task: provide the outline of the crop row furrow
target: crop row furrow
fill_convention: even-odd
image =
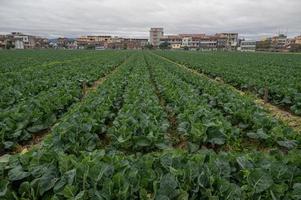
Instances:
[[[285,148],[293,148],[297,146],[300,139],[298,134],[283,124],[268,116],[266,112],[259,107],[248,98],[240,96],[228,88],[202,78],[186,70],[181,68],[176,65],[166,61],[160,60],[161,63],[164,67],[162,72],[158,72],[158,75],[163,74],[169,74],[169,77],[174,77],[173,82],[165,86],[168,88],[175,84],[176,89],[172,89],[174,94],[180,99],[182,98],[182,103],[187,105],[191,104],[194,106],[198,104],[204,109],[203,114],[207,111],[211,116],[212,119],[216,119],[220,123],[224,121],[220,127],[220,136],[218,136],[218,130],[214,130],[212,134],[217,134],[215,139],[216,144],[224,144],[226,140],[231,143],[231,148],[244,148],[240,145],[247,145],[241,141],[250,141],[249,143],[255,144],[257,143],[262,146],[271,147],[280,145]],[[197,130],[203,132],[204,128],[201,121],[197,122],[200,116],[193,117],[192,113],[189,113],[181,126],[186,126],[186,131],[189,130],[194,133]],[[176,92],[180,87],[185,93],[176,94]],[[183,96],[192,98],[185,102]],[[196,110],[197,108],[190,107],[190,110]],[[202,127],[194,128],[195,124]],[[159,78],[159,80],[164,80],[163,76]],[[160,66],[158,62],[156,66]],[[205,117],[209,120],[209,116]],[[206,133],[204,137],[208,137]],[[197,121],[192,121],[192,119]]]
[[[178,133],[178,122],[176,114],[173,110],[167,103],[163,96],[163,91],[159,89],[158,84],[156,81],[155,76],[153,70],[153,66],[151,66],[146,58],[146,55],[144,55],[145,62],[147,63],[148,71],[150,75],[150,79],[153,86],[155,90],[155,94],[156,94],[159,100],[161,106],[167,114],[167,118],[169,123],[169,126],[167,130],[167,133],[170,138],[173,147],[178,148],[183,148],[183,149],[187,148],[186,138]]]
[[[112,142],[111,144],[115,149],[124,150],[128,152],[136,151],[143,152],[147,152],[167,147],[169,144],[166,133],[169,126],[170,126],[167,119],[167,115],[164,111],[160,104],[160,100],[156,95],[154,86],[152,85],[150,75],[147,70],[147,66],[142,56],[138,56],[140,57],[131,64],[135,66],[132,72],[128,78],[128,86],[123,95],[124,103],[113,123],[113,125],[108,131]]]
[[[64,116],[60,123],[55,126],[52,130],[52,136],[45,141],[44,147],[54,148],[55,149],[64,151],[64,152],[77,154],[81,151],[91,151],[97,148],[102,148],[108,143],[110,139],[107,134],[112,122],[116,117],[118,111],[122,105],[123,100],[122,97],[124,91],[127,84],[127,77],[130,73],[132,68],[130,64],[133,59],[136,59],[132,57],[118,67],[118,69],[107,78],[95,91],[88,94],[81,103],[72,108],[72,110]]]
[[[83,97],[82,90],[82,85],[77,82],[66,80],[62,86],[52,88],[49,90],[41,92],[36,98],[30,98],[26,101],[20,103],[10,109],[3,110],[0,115],[1,123],[0,125],[1,129],[1,149],[3,149],[2,153],[16,148],[18,143],[22,146],[32,142],[30,140],[33,138],[39,137],[40,133],[50,128],[63,114],[67,112],[72,105],[79,101]],[[104,67],[92,72],[93,73],[99,73],[101,77],[105,76],[113,71],[118,66],[112,66],[110,67]]]
[[[5,110],[10,109],[29,99],[38,97],[40,93],[46,92],[57,87],[62,87],[71,82],[78,85],[83,84],[80,82],[87,82],[88,85],[99,78],[99,75],[103,74],[108,71],[113,67],[119,65],[125,58],[127,54],[120,54],[115,57],[111,57],[111,59],[101,56],[97,57],[95,56],[88,59],[82,59],[69,63],[59,63],[54,65],[50,65],[46,67],[39,67],[41,68],[33,67],[27,68],[21,72],[13,72],[9,74],[0,74],[1,81],[0,88],[2,92],[0,96],[0,109]]]
[[[301,115],[301,89],[300,84],[301,80],[300,65],[300,56],[291,54],[292,55],[281,55],[281,56],[269,54],[243,54],[237,53],[233,54],[225,53],[204,53],[204,54],[184,52],[180,53],[174,52],[156,52],[159,54],[178,63],[180,63],[207,75],[213,78],[221,79],[227,83],[243,91],[249,91],[268,101],[282,109],[287,110],[297,115]]]

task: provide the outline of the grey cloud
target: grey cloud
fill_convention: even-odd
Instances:
[[[93,0],[4,0],[0,0],[0,32],[6,32],[17,31],[49,37],[65,36],[72,37],[87,34],[108,34],[134,37],[147,37],[149,28],[155,26],[161,26],[165,28],[165,32],[173,34],[180,33],[210,33],[232,31],[239,32],[243,36],[252,38],[275,34],[279,31],[285,32],[287,31],[292,35],[301,34],[301,0],[185,0]]]

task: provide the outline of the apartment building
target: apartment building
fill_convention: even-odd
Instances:
[[[294,38],[294,43],[300,45],[301,45],[301,35]]]
[[[106,43],[110,43],[112,42],[112,38],[111,36],[103,35],[105,36],[99,35],[101,36],[94,36],[91,35],[87,36],[82,36],[76,39],[76,42],[80,49],[81,48],[86,48],[90,46],[93,47],[104,47]]]
[[[218,37],[225,38],[226,40],[225,48],[228,50],[236,50],[236,49],[238,45],[238,33],[217,33],[216,36]]]
[[[291,41],[287,43],[289,43],[290,44],[286,47],[290,50],[288,51],[297,52],[301,52],[301,36],[298,36],[294,38],[287,41]]]
[[[201,37],[200,43],[199,50],[204,51],[213,51],[217,50],[218,46],[218,42],[217,37],[213,36],[206,36],[202,38]]]
[[[141,49],[146,45],[148,41],[147,39],[133,38],[123,38],[122,41],[123,45],[124,43],[123,47],[127,49]]]
[[[204,34],[181,34],[177,35],[167,35],[163,37],[160,39],[160,43],[162,43],[166,42],[169,44],[170,48],[175,49],[183,48],[193,50],[203,50],[201,51],[215,50],[222,49],[223,51],[226,47],[227,41],[227,37],[222,36],[218,35],[209,36]]]
[[[247,41],[241,41],[240,45],[239,50],[243,52],[255,52],[256,50],[256,41],[254,40],[249,40]]]
[[[287,44],[287,40],[288,40],[287,36],[283,34],[279,34],[279,35],[272,37],[271,40],[272,48],[276,50],[281,50],[285,49],[285,48]]]
[[[163,28],[151,28],[149,32],[150,32],[150,41],[149,39],[150,44],[154,46],[154,47],[158,47],[160,45],[161,39],[162,37],[163,39],[164,35]]]
[[[27,35],[24,34],[19,32],[12,32],[10,36],[9,36],[14,44],[16,49],[31,49],[35,48],[35,41],[36,37],[35,36]]]
[[[175,49],[180,49],[182,44],[182,37],[181,37],[178,35],[168,35],[166,36],[165,36],[160,39],[160,43],[168,43],[170,46],[170,48]]]

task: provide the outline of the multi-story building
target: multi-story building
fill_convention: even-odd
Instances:
[[[49,42],[47,38],[35,37],[35,48],[49,48],[50,46],[49,47]]]
[[[301,45],[301,35],[294,38],[294,43],[300,45]]]
[[[206,36],[205,34],[179,34],[179,36],[183,38],[184,37],[189,37],[202,38]]]
[[[12,38],[12,42],[15,44],[15,48],[22,49],[31,49],[35,48],[35,36],[27,35],[23,34],[19,32],[12,32],[10,36]]]
[[[164,35],[163,28],[151,28],[150,31],[150,38],[149,40],[150,44],[154,46],[154,47],[158,47],[160,44],[161,37],[162,39]]]
[[[294,38],[290,40],[289,39],[290,43],[288,47],[288,50],[294,52],[301,52],[301,36],[298,36]]]
[[[89,46],[96,47],[102,47],[106,46],[107,43],[112,43],[112,37],[110,36],[106,36],[106,35],[104,36],[82,36],[76,39],[77,44],[79,48],[85,48]]]
[[[181,46],[184,48],[187,48],[185,47],[190,48],[191,48],[192,44],[192,37],[184,37],[182,38],[182,42]]]
[[[15,49],[24,49],[24,42],[20,39],[16,39],[14,42]]]
[[[225,48],[228,50],[236,50],[236,49],[238,45],[238,33],[219,33],[215,35],[218,37],[226,38],[226,43]]]
[[[201,38],[200,43],[200,47],[198,48],[202,51],[213,51],[217,50],[218,46],[218,42],[217,37],[213,36],[208,36]]]
[[[240,45],[240,49],[238,50],[245,52],[255,52],[256,50],[256,41],[251,40],[249,41],[241,41]]]
[[[0,35],[0,49],[5,49],[6,45],[6,36],[4,35]]]
[[[203,34],[180,34],[178,35],[169,35],[165,36],[160,39],[160,43],[162,43],[167,42],[172,49],[176,49],[183,48],[193,50],[200,50],[204,51],[213,50],[223,50],[225,49],[227,44],[228,38],[224,36],[216,34],[217,35],[210,36]]]
[[[279,34],[278,36],[275,36],[271,38],[272,48],[275,50],[284,50],[287,44],[287,36],[283,34]]]
[[[141,49],[146,45],[148,41],[147,39],[131,38],[123,38],[122,43],[124,44],[123,47],[127,49]]]

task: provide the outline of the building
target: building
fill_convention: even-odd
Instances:
[[[18,48],[27,49],[31,49],[35,48],[35,36],[28,35],[18,32],[12,32],[10,36],[12,38],[12,42],[15,44],[16,40],[17,42]]]
[[[163,43],[168,43],[170,48],[173,49],[184,49],[195,50],[208,51],[225,50],[227,46],[228,39],[229,38],[225,36],[220,34],[213,35],[199,34],[181,34],[177,35],[169,35],[163,36],[160,40],[160,44]]]
[[[175,49],[180,49],[182,44],[182,37],[178,35],[166,35],[168,36],[164,36],[160,39],[160,43],[168,43],[170,47],[170,48]]]
[[[35,37],[35,48],[41,49],[42,48],[50,48],[49,41],[47,38],[37,37]]]
[[[285,49],[287,44],[287,40],[288,40],[286,35],[282,34],[279,34],[279,35],[272,37],[271,40],[272,48],[276,51],[280,51]]]
[[[204,51],[216,51],[218,48],[218,37],[212,36],[206,36],[202,38],[201,37],[200,43],[199,50]]]
[[[63,48],[63,49],[67,48],[69,40],[67,39],[69,38],[63,37],[59,37],[56,42],[57,46],[57,48]]]
[[[5,49],[6,47],[6,36],[4,35],[0,35],[0,49]]]
[[[122,41],[124,50],[125,49],[140,49],[145,48],[143,47],[147,44],[148,40],[147,39],[131,38],[123,38]]]
[[[15,49],[24,49],[24,42],[20,39],[16,39],[14,43],[15,47]]]
[[[151,28],[150,31],[150,38],[149,40],[150,44],[154,46],[154,47],[158,47],[159,46],[161,41],[160,42],[161,38],[163,38],[164,35],[163,28]]]
[[[236,50],[238,45],[238,33],[220,33],[216,34],[217,37],[226,38],[226,42],[225,47],[227,50]]]
[[[182,41],[181,47],[184,48],[191,48],[192,46],[192,37],[184,37],[183,36]]]
[[[243,52],[255,52],[256,50],[256,41],[251,40],[249,41],[241,41],[239,50]]]
[[[108,43],[112,43],[112,37],[110,36],[104,35],[103,37],[102,35],[98,36],[93,36],[89,35],[91,36],[82,36],[76,39],[76,43],[78,47],[78,48],[82,49],[87,48],[96,48],[96,47],[101,49],[106,47]]]
[[[294,38],[294,43],[300,45],[301,45],[301,35]]]
[[[301,36],[298,36],[294,38],[291,40],[288,50],[289,48],[289,51],[294,52],[301,52]]]

